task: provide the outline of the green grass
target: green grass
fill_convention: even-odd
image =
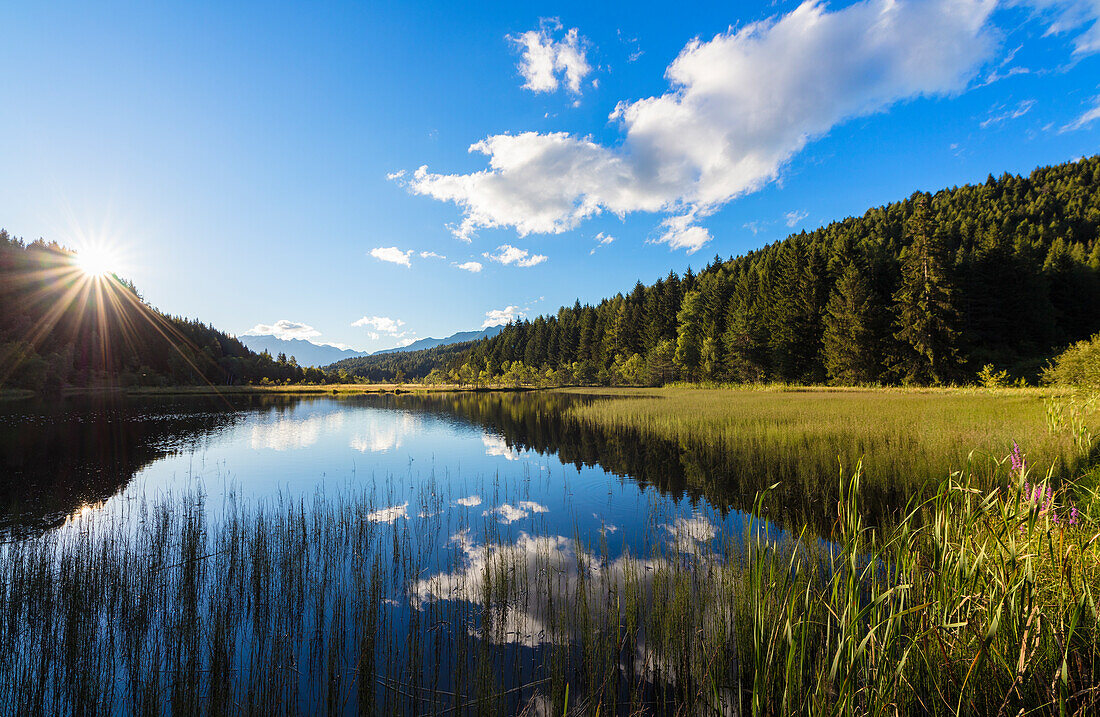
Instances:
[[[505,537],[494,524],[456,526],[455,540],[439,516],[420,524],[374,522],[375,499],[367,495],[254,505],[227,501],[223,520],[208,522],[202,495],[126,506],[124,514],[90,514],[38,539],[0,546],[0,713],[283,714],[301,712],[495,714],[542,709],[554,714],[640,713],[857,714],[1085,714],[1100,702],[1100,663],[1095,600],[1100,581],[1097,523],[1054,524],[1050,512],[1020,497],[1025,476],[1002,469],[995,489],[977,489],[964,469],[890,530],[869,529],[859,516],[859,473],[838,480],[842,496],[831,541],[765,531],[756,523],[745,534],[709,533],[705,514],[674,522],[657,507],[649,517],[647,552],[612,554],[607,541],[546,534]],[[429,484],[412,510],[435,511],[451,498]]]
[[[968,463],[976,478],[990,478],[1016,441],[1028,455],[1031,465],[1061,481],[1077,475],[1089,458],[1069,430],[1050,430],[1050,408],[1067,404],[1052,392],[1034,389],[795,389],[779,387],[729,389],[679,388],[599,390],[595,392],[611,399],[573,408],[570,413],[582,423],[611,433],[629,431],[645,438],[676,441],[687,450],[720,457],[721,470],[702,471],[694,478],[712,493],[720,493],[725,482],[750,501],[757,491],[780,481],[782,501],[793,504],[808,497],[829,511],[838,496],[834,479],[839,467],[850,473],[862,462],[867,508],[898,506]],[[1094,431],[1100,424],[1100,415],[1095,404],[1077,412]]]
[[[745,533],[716,531],[706,510],[678,520],[658,500],[644,520],[645,547],[636,554],[613,550],[606,535],[505,534],[492,520],[450,523],[450,496],[429,478],[407,511],[432,517],[377,523],[378,510],[398,502],[381,483],[369,494],[316,495],[311,500],[250,503],[227,498],[218,520],[208,520],[204,495],[191,494],[160,502],[139,500],[74,518],[68,528],[0,548],[0,713],[286,714],[300,712],[486,714],[512,713],[861,714],[1088,714],[1100,707],[1100,644],[1096,600],[1100,585],[1100,501],[1086,477],[1095,471],[1095,443],[1087,431],[1093,405],[1071,396],[1048,404],[1040,392],[754,391],[668,389],[607,393],[628,398],[578,407],[577,420],[689,444],[715,442],[722,451],[792,453],[824,471],[827,451],[855,443],[879,469],[945,471],[886,524],[868,524],[862,502],[877,492],[869,475],[832,464],[829,529],[786,521],[782,535],[756,517]],[[966,439],[994,456],[1014,437],[1028,453],[1029,471],[969,454]],[[783,484],[756,493],[752,515],[767,516]],[[524,481],[494,488],[501,500],[523,498]],[[1036,485],[1052,492],[1050,503],[1029,498]],[[1072,502],[1079,507],[1078,523],[1067,524]]]

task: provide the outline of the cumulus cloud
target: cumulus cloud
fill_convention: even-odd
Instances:
[[[586,41],[579,33],[577,28],[573,28],[562,34],[562,25],[555,20],[544,21],[539,30],[533,30],[508,38],[522,53],[517,69],[525,81],[523,87],[536,93],[556,91],[563,81],[572,94],[580,94],[582,81],[592,70],[586,58]]]
[[[350,324],[354,327],[365,327],[371,329],[375,335],[371,338],[377,338],[376,334],[381,333],[392,335],[398,335],[400,327],[405,325],[404,321],[387,317],[371,316],[365,316]]]
[[[535,254],[531,254],[526,250],[515,247],[508,244],[499,246],[496,254],[484,253],[483,256],[488,259],[506,265],[514,264],[518,267],[531,267],[546,261],[548,257],[544,255]]]
[[[481,271],[483,267],[482,264],[476,261],[468,261],[466,262],[453,264],[459,269],[473,273],[477,273]]]
[[[480,496],[475,494],[467,497],[460,498],[455,501],[456,504],[466,507],[474,507],[478,506],[483,502]]]
[[[787,14],[688,43],[665,72],[671,88],[664,95],[620,103],[610,117],[624,133],[622,141],[608,145],[564,132],[492,135],[472,145],[469,150],[487,156],[488,168],[467,174],[440,174],[420,166],[406,185],[411,192],[458,205],[464,217],[453,233],[466,240],[482,228],[511,227],[520,235],[563,232],[600,213],[660,212],[667,214],[657,241],[693,252],[711,239],[707,229],[693,225],[732,199],[758,189],[776,178],[784,165],[809,142],[849,119],[882,111],[899,102],[917,97],[948,95],[964,90],[996,47],[995,35],[986,25],[995,0],[864,0],[834,12],[811,0]]]
[[[496,309],[485,312],[486,318],[482,325],[482,328],[488,328],[494,326],[507,324],[519,318],[523,318],[526,314],[517,306],[510,305],[502,309]]]
[[[446,256],[437,253],[432,251],[421,251],[419,254],[421,258],[434,258],[444,260],[446,259]]]
[[[375,258],[382,261],[403,265],[407,267],[411,266],[410,259],[414,251],[412,250],[401,250],[396,247],[378,247],[370,250],[370,255]]]
[[[300,339],[307,339],[318,336],[322,333],[309,325],[302,323],[285,320],[279,320],[270,325],[258,324],[243,334],[248,336],[261,335],[270,335],[283,340]]]
[[[689,254],[693,254],[704,246],[711,238],[708,229],[693,224],[697,213],[694,209],[684,214],[667,217],[661,221],[662,234],[652,242],[668,244],[671,250],[683,248]]]
[[[1096,97],[1094,101],[1093,107],[1087,110],[1073,121],[1063,127],[1061,131],[1072,131],[1084,128],[1093,122],[1100,119],[1100,97]]]

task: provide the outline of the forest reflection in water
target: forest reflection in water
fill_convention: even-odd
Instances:
[[[827,473],[796,455],[768,456],[771,464],[762,464],[760,455],[696,443],[664,440],[629,430],[613,430],[576,420],[569,409],[579,404],[603,399],[581,395],[550,392],[466,392],[449,394],[394,394],[321,397],[260,396],[153,399],[96,398],[47,403],[9,405],[0,409],[0,529],[7,532],[34,531],[61,525],[69,514],[118,494],[142,469],[166,456],[191,452],[237,425],[250,426],[251,447],[284,450],[311,445],[322,434],[341,427],[334,422],[359,409],[399,412],[405,419],[404,433],[418,430],[409,423],[421,415],[481,429],[486,454],[513,459],[524,450],[558,458],[564,465],[596,467],[644,488],[649,485],[675,500],[703,501],[720,511],[752,509],[760,491],[770,488],[761,505],[770,521],[789,527],[808,525],[820,535],[828,535],[835,518],[841,465]],[[923,484],[920,476],[870,476],[864,483],[861,508],[870,522],[887,521]],[[354,435],[351,446],[361,453],[385,451],[400,446],[399,431],[392,427]],[[301,417],[303,407],[333,409],[327,413]]]

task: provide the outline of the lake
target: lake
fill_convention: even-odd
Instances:
[[[658,505],[674,514],[722,516],[730,507],[685,487],[670,447],[629,441],[639,452],[629,457],[611,449],[616,441],[578,432],[562,416],[569,405],[593,400],[584,396],[464,393],[451,395],[369,394],[333,397],[205,397],[76,399],[49,403],[14,402],[0,407],[0,458],[5,477],[0,505],[0,531],[15,537],[61,527],[80,516],[120,513],[120,507],[137,500],[165,500],[196,492],[204,494],[212,517],[225,497],[253,503],[300,500],[317,494],[366,493],[381,508],[405,507],[411,521],[425,493],[454,496],[445,510],[502,524],[541,527],[591,536],[609,530],[626,539],[638,532],[640,517]],[[533,510],[513,506],[518,499],[539,507]]]
[[[1056,561],[1041,546],[1072,544],[1073,555],[1089,555],[1095,541],[1087,525],[1058,523],[1051,508],[1019,493],[1029,476],[995,453],[1008,432],[1030,427],[1031,461],[1074,466],[1065,435],[1044,440],[1042,397],[870,392],[671,391],[605,396],[555,391],[283,396],[105,398],[12,402],[0,406],[0,691],[0,714],[110,713],[193,714],[257,713],[399,714],[740,713],[783,705],[829,705],[830,669],[861,671],[869,664],[911,664],[908,685],[940,679],[937,659],[905,662],[911,645],[952,644],[952,664],[968,670],[991,627],[930,620],[926,604],[952,616],[972,605],[976,567],[989,592],[1011,583],[1021,606],[1042,599],[1081,610],[1072,588],[1056,593],[1024,576],[1048,573]],[[999,704],[1015,674],[993,668],[967,693],[987,707]],[[895,524],[899,508],[928,484],[937,492],[923,510]],[[866,624],[898,627],[866,658]],[[907,705],[909,687],[885,686],[867,700]],[[875,472],[860,484],[848,472],[870,445]],[[980,436],[991,446],[985,454],[960,455],[959,436]],[[637,427],[680,411],[664,438]],[[724,428],[704,439],[682,428],[699,415],[698,431]],[[1020,652],[1011,634],[998,634],[1004,655]],[[1090,581],[1093,563],[1083,558],[1075,573]],[[942,480],[962,460],[974,468]],[[988,562],[1007,546],[1012,562]],[[1043,650],[1063,650],[1048,636]]]
[[[715,560],[729,547],[717,537],[742,535],[749,515],[686,486],[681,446],[629,436],[602,436],[568,422],[568,407],[596,399],[562,394],[466,393],[289,397],[85,398],[51,402],[15,402],[0,407],[0,452],[4,472],[0,524],[5,543],[0,559],[13,577],[0,606],[30,622],[43,609],[41,593],[54,593],[53,611],[71,618],[24,631],[11,619],[0,632],[0,676],[18,685],[7,708],[51,710],[95,701],[121,711],[168,705],[175,711],[205,710],[222,689],[226,699],[242,692],[272,709],[433,711],[445,703],[461,712],[489,694],[507,712],[550,698],[546,679],[535,679],[556,650],[577,648],[578,613],[609,624],[612,611],[595,607],[630,588],[652,596],[648,573],[669,555],[678,566]],[[80,604],[82,586],[110,579],[129,600],[111,607]],[[41,654],[76,641],[81,648],[63,661],[70,669],[28,678]],[[496,670],[510,664],[506,689],[489,690],[479,643],[494,645]],[[360,675],[365,627],[382,637],[370,649],[377,689],[365,694]],[[489,636],[484,591],[511,590]],[[432,642],[429,624],[466,625],[463,634]],[[595,591],[591,609],[578,606],[577,587],[588,576]],[[207,681],[220,659],[234,666],[221,686]],[[493,587],[492,567],[508,564],[511,577]],[[205,645],[216,629],[223,630],[219,659]],[[639,665],[641,694],[660,682]],[[320,655],[338,655],[341,666],[321,673]],[[298,664],[314,664],[291,679],[270,678]],[[273,646],[271,634],[295,634],[293,645]],[[124,640],[105,627],[117,624],[134,633]],[[245,599],[223,591],[225,581],[234,582]],[[58,588],[66,571],[85,577]],[[218,626],[222,614],[233,614],[232,624]],[[333,709],[333,689],[343,706]]]

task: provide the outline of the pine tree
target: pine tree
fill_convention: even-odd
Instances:
[[[682,307],[677,315],[678,333],[675,354],[675,362],[687,380],[696,380],[699,376],[702,359],[704,337],[703,332],[703,302],[701,292],[692,289],[684,296]]]
[[[879,351],[876,345],[872,317],[874,308],[868,283],[861,268],[854,262],[844,270],[827,303],[824,316],[823,359],[830,382],[845,385],[864,384],[876,381],[879,367]]]
[[[900,350],[893,367],[905,383],[942,384],[956,377],[959,367],[956,323],[957,317],[953,299],[953,289],[947,267],[947,254],[942,238],[933,227],[926,194],[917,194],[913,201],[913,211],[906,224],[906,237],[909,243],[903,253],[901,283],[894,295],[897,330],[894,335],[900,344]]]
[[[736,282],[729,306],[725,331],[722,338],[725,354],[727,375],[735,381],[750,382],[759,381],[765,378],[767,369],[766,356],[767,351],[762,318],[756,298],[760,282],[756,270],[750,270],[741,276]]]

